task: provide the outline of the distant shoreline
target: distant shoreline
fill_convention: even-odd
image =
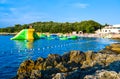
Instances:
[[[105,38],[116,39],[120,39],[120,34],[98,34],[92,33],[88,34],[90,33],[78,34],[67,34],[67,33],[64,35],[68,36],[77,35],[75,36],[82,37],[92,37],[101,38]],[[18,33],[0,33],[0,35],[6,35],[4,36],[11,35],[16,35]],[[55,34],[60,35],[58,33]],[[46,33],[45,32],[45,34],[46,34]]]
[[[0,33],[0,35],[16,35],[18,33]]]

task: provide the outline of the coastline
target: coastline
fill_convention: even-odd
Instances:
[[[0,33],[0,35],[16,35],[18,33]]]
[[[20,64],[19,68],[17,72],[17,76],[13,78],[16,79],[22,79],[26,78],[33,79],[40,79],[38,78],[45,79],[91,79],[95,78],[100,79],[110,79],[112,78],[119,79],[120,77],[118,72],[120,71],[120,43],[117,43],[113,44],[109,45],[111,46],[107,46],[102,50],[98,52],[88,51],[89,52],[75,51],[71,51],[61,56],[57,54],[49,54],[47,58],[44,58],[40,57],[37,59],[33,61],[34,60],[27,60]]]
[[[83,33],[79,34],[65,33],[66,34],[58,33],[51,33],[52,34],[61,35],[70,36],[74,35],[80,37],[89,37],[102,38],[107,38],[116,39],[120,39],[120,34],[110,34],[108,33],[104,34],[90,33]],[[2,32],[4,33],[0,33],[0,35],[16,35],[18,33],[12,33]],[[43,34],[49,35],[51,34],[49,33],[45,33]],[[39,31],[38,34],[40,35]]]
[[[89,33],[77,34],[67,33],[62,35],[68,36],[77,35],[75,36],[82,37],[87,37],[100,38],[105,38],[116,39],[120,39],[120,34],[99,34],[93,33]],[[18,33],[0,33],[0,35],[16,35]],[[52,34],[61,35],[63,33],[51,33]],[[45,33],[43,34],[49,35],[51,34],[49,33]]]

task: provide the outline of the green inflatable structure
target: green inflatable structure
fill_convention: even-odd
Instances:
[[[39,37],[34,31],[34,29],[24,29],[22,30],[16,35],[12,38],[10,39],[13,40],[30,40],[39,39]]]

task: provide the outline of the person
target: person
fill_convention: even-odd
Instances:
[[[30,25],[26,28],[28,29],[32,29],[32,25]]]
[[[32,25],[29,25],[30,30],[32,27]]]

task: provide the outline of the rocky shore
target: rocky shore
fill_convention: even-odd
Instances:
[[[119,74],[120,68],[120,44],[116,43],[117,44],[112,44],[109,46],[107,46],[102,50],[98,52],[88,51],[89,52],[75,51],[70,51],[69,53],[65,53],[65,54],[61,56],[57,54],[49,54],[47,58],[41,58],[41,57],[34,61],[32,60],[27,60],[22,63],[21,64],[17,72],[17,76],[14,78],[12,79],[120,79],[120,72]]]

